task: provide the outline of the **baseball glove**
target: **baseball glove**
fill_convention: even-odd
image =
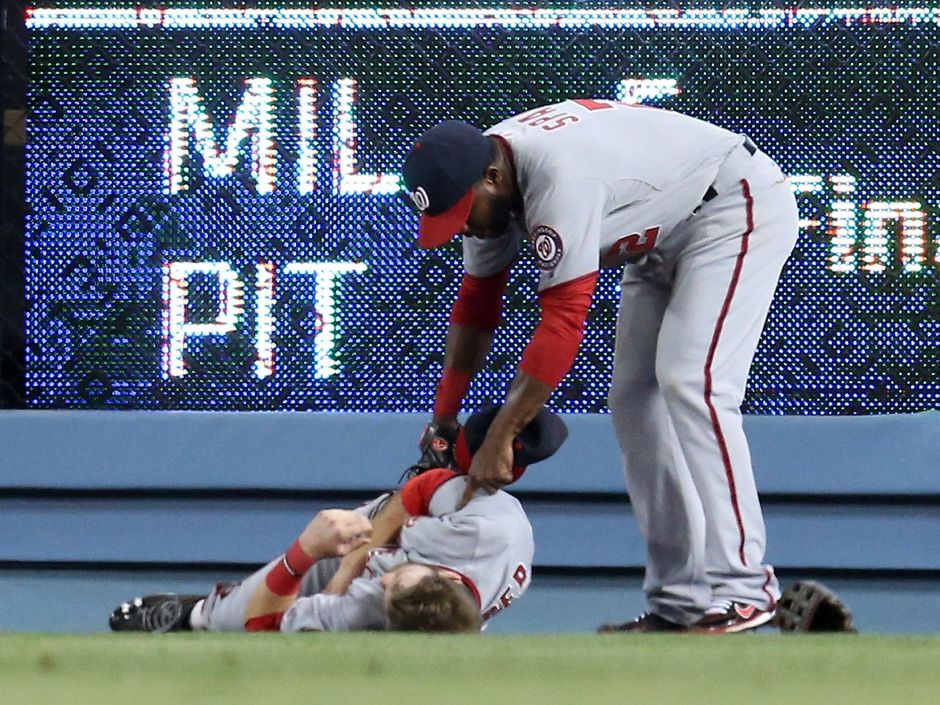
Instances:
[[[406,469],[399,481],[405,481],[421,474],[430,469],[441,468],[456,469],[457,467],[454,457],[455,444],[460,428],[459,424],[452,428],[441,427],[436,424],[432,423],[426,426],[418,445],[421,455],[418,461]]]
[[[856,633],[853,615],[845,603],[833,592],[820,583],[811,581],[796,582],[786,589],[778,602],[774,622],[783,632],[841,632]]]

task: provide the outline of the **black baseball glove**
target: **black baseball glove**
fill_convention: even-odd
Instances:
[[[454,457],[455,443],[459,433],[460,425],[453,427],[442,427],[432,423],[426,426],[418,445],[421,455],[417,462],[405,470],[399,481],[405,481],[421,474],[430,469],[439,468],[458,469]]]
[[[820,583],[809,581],[802,581],[789,586],[784,592],[777,605],[774,623],[784,632],[841,632],[856,633],[853,615],[845,603],[833,592]]]

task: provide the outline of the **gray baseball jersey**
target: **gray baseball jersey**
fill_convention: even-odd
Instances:
[[[772,611],[779,589],[772,567],[763,564],[766,535],[740,412],[749,369],[783,264],[797,239],[797,210],[792,191],[777,165],[744,136],[675,112],[602,100],[569,100],[509,118],[486,132],[507,142],[523,206],[505,234],[495,239],[463,238],[464,265],[469,274],[485,278],[511,265],[523,238],[527,239],[540,269],[540,292],[593,275],[600,268],[630,262],[623,272],[609,404],[625,464],[632,505],[649,547],[644,586],[652,612],[680,624],[689,624],[730,601]]]
[[[348,631],[385,629],[385,621],[381,576],[396,566],[408,562],[448,568],[458,573],[479,602],[485,621],[522,595],[530,584],[534,545],[532,528],[519,501],[504,491],[489,495],[481,491],[459,511],[457,506],[466,485],[466,477],[455,476],[438,487],[431,498],[428,515],[411,517],[401,531],[400,548],[377,548],[371,552],[364,574],[353,581],[344,595],[328,595],[321,592],[337,569],[340,559],[323,560],[315,564],[302,583],[300,597],[283,616],[280,631]],[[210,630],[243,630],[244,611],[253,592],[280,557],[235,587],[222,587],[206,600],[204,611]],[[379,499],[358,510],[369,516],[378,507]]]
[[[669,238],[675,227],[694,212],[728,153],[745,139],[740,135],[678,113],[641,106],[628,106],[611,101],[570,100],[517,115],[490,128],[485,134],[502,136],[512,149],[517,178],[524,204],[524,213],[500,239],[464,239],[464,263],[469,274],[488,277],[509,265],[517,254],[521,235],[527,236],[541,271],[540,291],[642,255]]]

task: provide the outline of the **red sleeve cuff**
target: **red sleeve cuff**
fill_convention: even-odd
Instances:
[[[430,515],[429,506],[434,494],[440,486],[458,474],[446,468],[440,468],[427,471],[408,481],[401,490],[402,503],[406,511],[412,516]]]

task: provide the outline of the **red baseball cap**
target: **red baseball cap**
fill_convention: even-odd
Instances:
[[[473,205],[475,184],[482,178],[490,162],[491,151],[489,139],[477,128],[462,121],[446,121],[430,129],[419,138],[406,158],[403,170],[403,179],[409,200],[421,215],[419,226],[419,246],[429,249],[440,246],[462,231],[465,226]]]

